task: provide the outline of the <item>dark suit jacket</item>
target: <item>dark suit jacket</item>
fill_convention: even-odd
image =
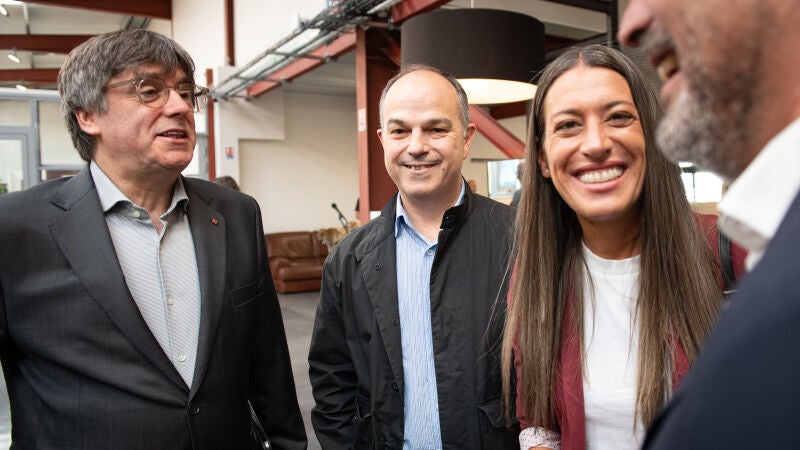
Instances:
[[[722,315],[699,358],[667,408],[651,428],[644,448],[652,449],[710,449],[797,448],[800,444],[800,308],[800,194],[795,200],[760,262],[745,279],[738,292],[731,297],[731,305]]]
[[[41,184],[25,191],[0,196],[0,354],[8,388],[12,417],[12,449],[237,449],[250,447],[247,398],[251,400],[276,448],[305,448],[305,434],[296,398],[283,325],[266,258],[260,212],[254,199],[202,180],[184,179],[188,201],[188,216],[195,246],[201,291],[201,318],[194,386],[187,387],[145,323],[126,286],[87,165],[76,177]]]

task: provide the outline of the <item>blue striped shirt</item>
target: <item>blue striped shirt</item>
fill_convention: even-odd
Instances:
[[[442,449],[437,387],[432,336],[430,300],[430,280],[433,261],[439,242],[430,242],[414,228],[407,216],[398,196],[395,229],[397,269],[398,302],[401,331],[402,356],[404,379],[404,450]],[[464,187],[462,182],[462,189],[455,206],[462,202],[464,194]]]
[[[187,214],[188,199],[180,178],[176,183],[170,206],[160,218],[163,224],[161,232],[157,233],[151,221],[148,211],[130,201],[113,183],[92,160],[90,168],[117,256],[129,290],[147,325],[165,353],[172,362],[189,388],[192,384],[197,351],[200,319],[200,296],[199,279],[195,251]]]

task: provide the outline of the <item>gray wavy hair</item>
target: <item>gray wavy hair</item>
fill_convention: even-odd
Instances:
[[[194,79],[194,64],[187,51],[169,37],[147,30],[138,29],[116,31],[96,36],[79,45],[68,55],[61,68],[58,78],[58,88],[61,98],[61,113],[76,149],[84,161],[91,161],[95,146],[95,139],[80,128],[76,115],[79,111],[105,113],[107,105],[104,87],[110,79],[126,71],[145,65],[157,65],[169,74],[181,69],[189,79]]]

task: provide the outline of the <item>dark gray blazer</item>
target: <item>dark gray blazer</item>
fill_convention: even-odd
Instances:
[[[798,195],[758,265],[744,280],[738,292],[731,297],[731,305],[722,315],[698,360],[661,416],[651,428],[644,447],[650,449],[784,449],[800,447],[800,315],[800,195]]]
[[[88,166],[74,177],[41,184],[25,191],[0,196],[0,352],[11,402],[13,449],[237,449],[250,447],[248,397],[252,402],[276,448],[305,448],[306,439],[296,397],[281,314],[267,263],[259,208],[253,199],[229,189],[200,180],[184,179],[188,201],[188,215],[195,245],[201,289],[201,317],[198,352],[193,386],[190,391],[148,328],[130,294],[116,256]]]

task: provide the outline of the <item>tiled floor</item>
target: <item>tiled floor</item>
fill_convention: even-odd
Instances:
[[[318,292],[279,295],[289,348],[291,354],[293,369],[298,397],[309,440],[308,450],[321,450],[311,427],[310,412],[313,402],[308,374],[307,356],[316,307],[318,300]],[[5,380],[0,376],[0,449],[7,449],[10,445],[10,416],[7,397],[5,393]]]
[[[321,449],[311,426],[310,415],[311,408],[314,404],[308,374],[308,364],[307,359],[315,312],[319,297],[319,292],[308,292],[310,293],[279,294],[280,301],[289,349],[291,356],[294,376],[299,402],[309,441],[308,450],[315,450]]]

